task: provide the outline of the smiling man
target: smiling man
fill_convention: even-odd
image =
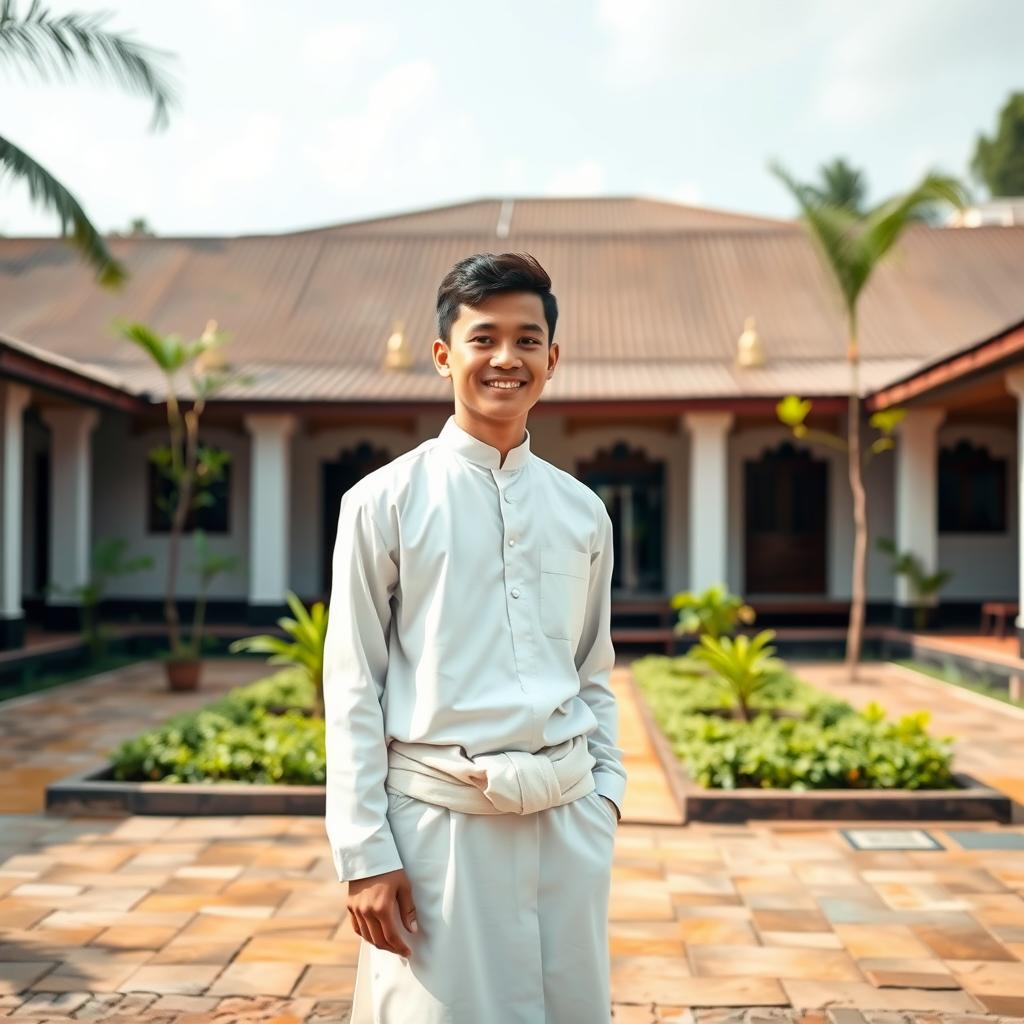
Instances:
[[[618,738],[617,706],[608,681],[615,657],[609,634],[613,528],[603,503],[589,488],[533,453],[526,419],[558,364],[557,305],[547,273],[530,255],[481,253],[457,263],[439,286],[433,367],[452,382],[454,411],[438,435],[365,477],[344,494],[339,518],[324,661],[327,758],[327,831],[353,928],[361,937],[352,1024],[595,1024],[610,1021],[607,915],[613,845],[626,782]]]

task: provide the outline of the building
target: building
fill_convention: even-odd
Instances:
[[[852,525],[845,453],[795,441],[775,418],[776,401],[791,392],[813,400],[812,425],[844,433],[848,379],[842,318],[812,244],[796,224],[634,198],[482,200],[286,235],[227,238],[123,238],[110,243],[132,274],[121,293],[102,292],[74,253],[57,239],[0,239],[0,429],[3,433],[0,646],[22,643],[25,618],[58,627],[76,621],[76,608],[66,593],[40,596],[48,580],[67,588],[87,578],[90,543],[101,537],[123,537],[132,555],[152,554],[155,568],[120,580],[106,607],[111,615],[160,618],[166,547],[146,451],[165,440],[164,381],[140,352],[110,329],[116,316],[196,337],[211,317],[233,335],[227,353],[247,380],[233,383],[207,408],[204,441],[231,453],[229,477],[205,523],[214,550],[239,556],[239,569],[218,579],[210,596],[211,617],[260,623],[278,616],[287,587],[308,600],[326,596],[339,496],[358,477],[437,433],[451,409],[449,386],[431,367],[436,285],[454,261],[473,252],[515,250],[535,253],[552,275],[561,310],[557,336],[563,358],[530,424],[535,452],[591,484],[607,502],[616,526],[616,593],[623,597],[699,589],[718,581],[762,604],[841,614],[849,599]],[[861,323],[862,387],[868,410],[897,403],[908,409],[895,452],[877,456],[867,470],[871,543],[868,566],[869,618],[903,620],[913,598],[873,542],[882,535],[955,574],[940,599],[943,619],[975,621],[982,600],[1016,601],[1020,588],[1019,494],[1024,351],[1024,227],[935,228],[913,226],[865,293]],[[185,556],[180,593],[196,592]]]

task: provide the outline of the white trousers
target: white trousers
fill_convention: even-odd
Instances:
[[[388,819],[410,884],[417,913],[418,932],[399,927],[411,954],[407,959],[361,940],[350,1024],[611,1024],[608,906],[616,822],[615,810],[595,791],[570,802],[525,815],[463,813],[415,799],[388,788]]]

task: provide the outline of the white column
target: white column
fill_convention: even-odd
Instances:
[[[50,580],[60,588],[46,603],[51,607],[74,607],[81,603],[66,591],[87,583],[90,573],[92,479],[91,434],[99,419],[96,409],[79,407],[47,407],[41,410],[41,417],[50,429],[51,498],[50,505]]]
[[[21,646],[24,641],[24,618],[22,604],[22,561],[23,547],[22,524],[23,474],[23,413],[30,400],[30,390],[22,384],[0,381],[0,648]]]
[[[262,607],[275,612],[285,604],[285,593],[289,585],[289,562],[291,438],[296,424],[295,417],[285,414],[259,414],[247,416],[244,423],[251,436],[250,493],[250,533],[249,602],[250,610]]]
[[[727,579],[728,495],[728,436],[734,417],[730,412],[709,411],[685,413],[684,423],[690,435],[689,480],[688,504],[689,510],[689,590],[699,592],[716,583],[726,585]]]
[[[1017,367],[1008,371],[1005,378],[1007,389],[1017,399],[1017,477],[1018,499],[1017,509],[1018,535],[1018,613],[1016,624],[1021,647],[1020,653],[1024,656],[1024,367]]]
[[[936,572],[938,553],[938,490],[937,486],[938,466],[937,430],[945,415],[944,409],[910,409],[899,426],[896,442],[895,499],[896,544],[899,552],[910,552],[917,556],[926,575]],[[896,604],[904,608],[911,607],[915,600],[908,579],[902,575],[896,579]]]

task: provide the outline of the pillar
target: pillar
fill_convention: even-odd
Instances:
[[[937,432],[946,412],[940,408],[910,409],[897,429],[895,456],[895,542],[899,552],[912,552],[918,559],[927,575],[937,571],[938,551],[938,461]],[[909,580],[901,575],[895,582],[895,614],[897,626],[908,629],[913,628],[913,608],[915,599]]]
[[[734,417],[730,412],[709,411],[685,413],[684,423],[690,437],[688,506],[689,510],[689,589],[698,593],[715,584],[727,585],[728,495],[728,436]]]
[[[67,592],[87,583],[90,577],[92,477],[91,434],[100,417],[95,409],[82,407],[46,407],[41,410],[41,417],[50,430],[51,497],[50,506],[50,581],[59,588],[48,595],[45,620],[46,628],[73,630],[81,627],[80,599]]]
[[[287,414],[258,414],[247,416],[244,421],[251,439],[250,484],[250,551],[248,607],[250,624],[271,624],[287,610],[285,593],[289,586],[289,563],[291,439],[296,425],[295,417]]]
[[[1008,391],[1017,399],[1017,477],[1018,499],[1017,505],[1018,553],[1018,612],[1016,623],[1020,657],[1024,657],[1024,367],[1015,367],[1007,372],[1005,380]]]
[[[23,647],[25,631],[22,601],[22,567],[23,545],[22,522],[23,478],[23,413],[30,400],[30,390],[22,384],[0,381],[0,649]]]

